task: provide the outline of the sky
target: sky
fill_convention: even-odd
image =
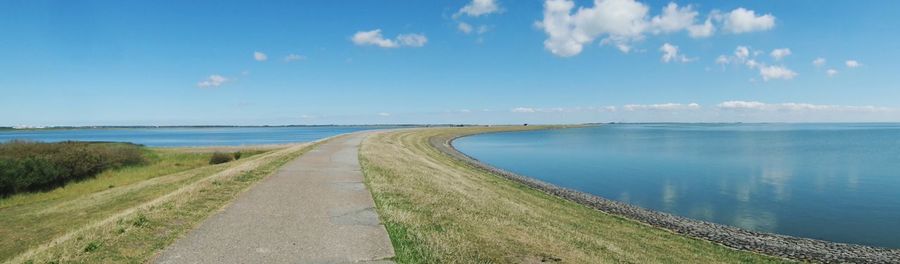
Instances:
[[[464,123],[489,124],[621,122],[900,122],[900,19],[895,18],[900,1],[712,1],[586,0],[284,1],[74,1],[8,0],[0,2],[0,126],[103,125],[274,125],[303,124]]]

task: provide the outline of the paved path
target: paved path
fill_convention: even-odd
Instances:
[[[331,140],[291,162],[244,193],[223,211],[210,217],[197,228],[165,250],[155,259],[155,263],[316,263],[391,262],[380,261],[394,256],[393,248],[385,229],[379,220],[370,192],[365,188],[358,160],[358,148],[366,133],[357,133]]]

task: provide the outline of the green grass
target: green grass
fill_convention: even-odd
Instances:
[[[380,215],[388,231],[396,252],[396,261],[400,263],[534,263],[545,262],[590,263],[779,263],[785,260],[731,249],[705,241],[690,238],[623,218],[605,213],[541,192],[474,167],[450,157],[431,146],[428,141],[434,138],[444,139],[459,135],[484,132],[534,128],[512,127],[489,128],[447,128],[408,130],[381,134],[369,137],[363,144],[360,156],[367,184],[372,192]]]
[[[150,165],[138,167],[129,167],[103,172],[94,178],[70,184],[48,192],[18,194],[0,200],[0,260],[23,262],[30,260],[36,263],[52,262],[69,263],[142,262],[215,210],[222,207],[241,190],[307,148],[295,147],[261,154],[261,151],[244,151],[240,160],[218,165],[208,165],[211,153],[192,153],[168,149],[152,149]]]

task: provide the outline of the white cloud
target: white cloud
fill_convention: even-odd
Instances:
[[[546,0],[544,7],[544,18],[538,25],[548,36],[544,43],[545,48],[555,55],[566,57],[576,55],[582,51],[584,45],[592,42],[601,35],[605,35],[604,43],[612,43],[624,52],[630,50],[630,42],[637,39],[641,39],[643,33],[649,25],[646,18],[649,7],[633,0],[595,0],[594,7],[587,8],[581,7],[575,13],[571,12],[575,5],[573,1],[567,0]]]
[[[306,59],[306,57],[301,55],[294,54],[290,54],[286,56],[282,59],[286,62],[290,62],[295,61],[302,60]]]
[[[379,116],[386,117],[391,116],[391,114],[386,112],[381,112],[376,114]]]
[[[728,57],[724,55],[721,55],[717,57],[715,61],[716,64],[725,65],[726,65],[730,63],[730,61]]]
[[[742,61],[747,59],[749,57],[750,53],[749,48],[745,46],[738,46],[735,51],[734,53],[736,58],[737,58]]]
[[[397,42],[404,46],[415,47],[421,47],[426,44],[428,40],[424,35],[420,34],[402,34],[397,36]]]
[[[826,72],[826,74],[830,77],[832,77],[838,74],[839,72],[835,69],[828,69]]]
[[[461,8],[453,17],[457,17],[464,14],[470,16],[475,17],[497,13],[501,12],[502,10],[499,4],[494,0],[474,0]]]
[[[855,60],[847,60],[845,63],[846,66],[850,68],[854,68],[861,67],[862,65],[862,64]]]
[[[712,36],[715,31],[715,27],[713,24],[712,17],[708,17],[703,24],[696,24],[695,21],[699,14],[691,5],[680,7],[675,2],[671,2],[664,7],[661,15],[655,16],[650,20],[649,28],[652,32],[657,34],[662,33],[672,33],[686,30],[691,38],[703,38]]]
[[[472,24],[471,26],[470,24],[463,22],[459,22],[458,25],[458,30],[466,34],[470,34],[473,30]]]
[[[517,107],[512,109],[509,111],[516,113],[533,113],[537,111],[533,108],[523,107]]]
[[[385,39],[382,35],[380,29],[376,29],[369,31],[360,31],[354,34],[352,38],[353,43],[357,45],[372,45],[384,48],[395,48],[399,46],[395,41],[389,39]]]
[[[197,83],[197,86],[201,88],[213,88],[218,87],[224,84],[225,83],[230,81],[231,80],[227,78],[217,74],[213,74],[215,75],[210,75],[208,78]]]
[[[755,11],[742,8],[738,8],[724,15],[723,19],[724,19],[723,29],[728,32],[737,34],[751,32],[769,30],[775,26],[775,16],[768,14],[757,16]]]
[[[661,59],[664,63],[668,63],[673,61],[676,62],[690,62],[691,60],[684,55],[679,53],[679,47],[668,43],[664,43],[659,50],[663,53]]]
[[[703,24],[692,25],[687,28],[690,36],[694,38],[703,38],[712,36],[715,32],[715,28],[712,23],[712,21],[709,17]]]
[[[582,51],[585,45],[599,39],[601,44],[609,44],[626,53],[633,49],[633,43],[644,39],[646,33],[662,34],[686,31],[690,37],[699,38],[712,36],[716,30],[716,23],[721,23],[729,32],[737,34],[747,32],[767,30],[775,26],[775,17],[770,14],[757,16],[755,11],[739,8],[725,14],[713,10],[702,24],[696,22],[699,13],[690,5],[680,7],[675,3],[670,3],[664,7],[659,15],[650,17],[648,5],[634,0],[593,0],[593,6],[575,8],[575,2],[571,0],[546,0],[544,4],[543,19],[534,24],[548,35],[544,43],[546,49],[557,56],[566,57],[577,55]]]
[[[665,103],[663,104],[652,104],[648,105],[636,104],[632,104],[624,105],[622,108],[627,111],[652,110],[670,111],[689,110],[696,110],[701,109],[700,105],[696,103],[683,104],[677,103]]]
[[[764,81],[776,79],[780,79],[789,80],[794,78],[797,74],[797,73],[783,66],[761,66],[759,71]]]
[[[760,109],[764,108],[766,104],[761,102],[755,101],[726,101],[717,105],[718,108],[727,109]]]
[[[745,63],[746,66],[751,69],[754,69],[763,65],[755,60],[751,59],[749,61],[748,59]]]
[[[863,112],[870,112],[891,111],[892,109],[883,107],[867,106],[826,105],[821,105],[806,103],[779,103],[773,104],[754,101],[726,101],[717,105],[717,108],[724,110],[735,110],[746,111],[750,110],[755,111],[818,111]]]
[[[259,61],[265,61],[268,59],[267,55],[261,52],[259,52],[257,51],[253,53],[254,60]]]
[[[452,16],[454,20],[458,22],[457,29],[461,32],[465,34],[477,33],[479,35],[483,34],[489,31],[490,27],[486,25],[475,26],[467,22],[461,21],[460,17],[464,15],[470,17],[478,17],[503,12],[502,8],[499,4],[497,0],[473,0],[464,6]],[[476,41],[480,43],[484,40],[480,36]]]
[[[770,54],[770,56],[774,58],[776,61],[788,56],[791,55],[791,50],[787,48],[783,48],[779,49],[774,49]]]
[[[663,8],[662,14],[658,16],[654,16],[650,21],[650,25],[654,33],[670,33],[680,31],[688,28],[693,25],[698,12],[694,11],[692,6],[689,5],[679,8],[677,4],[671,1],[667,6]]]
[[[403,46],[414,47],[423,47],[427,42],[427,38],[422,34],[401,34],[397,36],[396,40],[388,39],[384,38],[380,29],[376,29],[369,31],[360,31],[354,34],[351,40],[354,44],[362,46],[368,45],[377,46],[383,48],[395,48]]]
[[[817,67],[821,67],[825,65],[826,63],[826,59],[824,58],[819,57],[812,61],[812,64]]]

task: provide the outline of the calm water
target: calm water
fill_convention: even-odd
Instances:
[[[366,126],[359,127],[341,126],[324,126],[320,127],[236,127],[214,128],[138,128],[104,129],[26,130],[0,130],[0,142],[16,139],[24,139],[51,142],[71,140],[84,141],[105,141],[128,142],[143,144],[149,146],[227,146],[269,144],[276,144],[312,141],[327,137],[361,130],[383,128],[388,127]]]
[[[463,152],[495,166],[563,186],[660,211],[755,230],[835,241],[895,248],[900,248],[900,124],[748,124],[726,125],[652,124],[616,124],[596,127],[478,135],[455,140],[455,146]]]

